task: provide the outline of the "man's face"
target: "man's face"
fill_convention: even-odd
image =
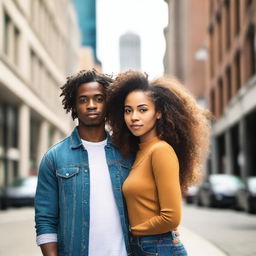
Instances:
[[[95,127],[103,125],[105,121],[106,103],[106,94],[105,89],[102,85],[97,82],[87,82],[89,83],[84,83],[79,86],[77,90],[75,109],[79,121],[79,125],[90,127],[95,126]]]

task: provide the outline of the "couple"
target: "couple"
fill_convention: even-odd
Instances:
[[[43,157],[40,166],[35,203],[35,216],[37,236],[37,242],[45,256],[83,256],[87,255],[95,256],[160,255],[187,255],[186,251],[174,231],[179,225],[181,214],[182,192],[196,180],[207,147],[208,131],[208,123],[205,113],[177,81],[173,79],[161,78],[149,83],[146,74],[136,71],[129,71],[119,74],[115,80],[94,70],[88,70],[67,78],[66,84],[62,87],[63,106],[66,111],[71,113],[73,119],[78,119],[78,125],[73,131],[71,135],[51,148]],[[112,137],[105,129],[106,120],[113,133]]]

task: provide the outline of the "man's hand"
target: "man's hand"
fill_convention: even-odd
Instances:
[[[40,245],[42,253],[45,256],[58,256],[57,249],[57,243],[55,242],[50,242],[52,243],[47,243]]]

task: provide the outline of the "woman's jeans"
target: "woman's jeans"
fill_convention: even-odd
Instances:
[[[178,237],[176,236],[174,231],[171,231],[166,233],[157,235],[145,236],[136,237],[134,236],[131,237],[131,245],[134,256],[146,256],[150,255],[154,256],[187,256],[187,253],[183,245],[180,241]]]

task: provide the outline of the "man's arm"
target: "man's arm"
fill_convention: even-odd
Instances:
[[[47,243],[40,245],[42,253],[45,256],[55,256],[59,255],[57,253],[57,243],[55,242],[50,242],[52,243]]]
[[[37,244],[40,245],[42,252],[44,256],[57,256],[57,238],[59,217],[58,208],[58,184],[52,159],[50,154],[46,154],[43,158],[40,165],[39,172],[37,188],[35,199],[35,215],[37,238]]]

